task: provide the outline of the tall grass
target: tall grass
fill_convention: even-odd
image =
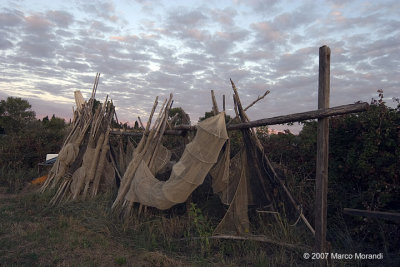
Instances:
[[[36,194],[27,194],[0,204],[0,241],[2,249],[0,253],[0,265],[55,265],[59,264],[82,265],[105,264],[130,265],[140,260],[152,266],[190,265],[195,266],[261,266],[289,266],[303,263],[301,250],[291,249],[272,244],[246,240],[224,240],[208,238],[215,226],[214,219],[196,205],[192,205],[192,210],[182,214],[176,210],[164,211],[148,208],[146,212],[139,215],[137,206],[130,218],[124,220],[111,213],[110,208],[114,195],[102,195],[90,200],[67,203],[52,208],[48,203],[51,197],[51,192],[44,195]],[[293,228],[281,218],[284,229],[276,224],[274,219],[261,217],[257,234],[263,234],[281,241],[300,242],[303,229]]]
[[[151,266],[191,265],[196,266],[295,266],[313,265],[312,261],[303,259],[303,253],[312,251],[313,237],[301,221],[296,224],[293,218],[288,219],[285,214],[263,213],[250,209],[250,219],[252,223],[252,234],[261,235],[280,242],[299,245],[297,249],[275,244],[250,240],[227,240],[210,238],[219,218],[215,211],[218,207],[201,204],[191,204],[186,212],[182,211],[183,205],[165,211],[149,208],[140,214],[136,205],[130,218],[122,219],[113,214],[110,209],[115,194],[102,195],[90,200],[65,203],[55,207],[48,205],[52,192],[44,194],[25,194],[0,204],[0,265],[105,265],[131,265],[139,260]],[[343,218],[337,218],[329,226],[328,239],[332,240],[333,251],[347,253],[348,251],[363,252],[363,246],[352,239]],[[336,261],[337,265],[356,264],[368,264],[368,262]]]
[[[38,173],[37,169],[32,168],[32,169],[23,168],[13,169],[3,166],[0,169],[0,186],[6,187],[8,193],[14,193],[24,188],[28,182],[29,182],[35,178],[38,177]]]

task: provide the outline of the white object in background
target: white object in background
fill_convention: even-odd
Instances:
[[[47,154],[46,157],[46,161],[47,161],[54,158],[58,157],[58,154]]]

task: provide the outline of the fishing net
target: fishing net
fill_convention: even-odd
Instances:
[[[225,125],[224,112],[200,122],[197,127],[197,132],[195,137],[192,142],[187,145],[181,159],[173,166],[170,178],[166,181],[159,181],[150,170],[142,159],[137,168],[127,193],[124,199],[132,203],[136,202],[163,210],[167,209],[178,203],[184,202],[188,197],[204,180],[207,174],[216,162],[222,147],[228,138]],[[133,160],[130,164],[135,164]]]

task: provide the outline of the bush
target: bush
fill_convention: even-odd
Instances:
[[[8,186],[9,190],[13,191],[21,187],[24,181],[31,179],[34,172],[37,174],[37,164],[45,159],[46,154],[51,153],[57,153],[61,148],[62,142],[67,131],[67,125],[64,120],[53,115],[51,119],[46,117],[41,121],[35,119],[35,113],[30,110],[30,105],[28,101],[17,98],[9,97],[5,100],[0,101],[0,127],[4,133],[0,137],[0,163],[2,176],[0,176],[0,185]]]
[[[328,224],[342,225],[336,228],[350,232],[355,242],[364,242],[366,246],[373,247],[383,242],[392,249],[400,246],[399,242],[395,237],[399,235],[399,228],[389,224],[359,217],[342,216],[342,212],[344,207],[369,210],[388,211],[399,211],[400,203],[400,186],[399,182],[400,172],[399,162],[400,154],[400,104],[395,108],[388,107],[383,100],[383,93],[380,89],[378,100],[372,100],[370,107],[367,111],[360,113],[334,117],[330,118],[329,157]],[[316,141],[317,125],[316,121],[304,122],[303,130],[296,136],[288,132],[264,138],[265,150],[273,161],[280,163],[288,170],[288,174],[294,176],[294,184],[291,186],[296,197],[302,204],[308,217],[313,218],[314,200],[314,185],[316,154]],[[334,237],[337,233],[331,233]]]

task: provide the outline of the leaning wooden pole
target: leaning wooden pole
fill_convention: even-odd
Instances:
[[[286,123],[303,121],[308,120],[325,118],[333,116],[338,116],[347,114],[352,113],[362,112],[367,110],[370,104],[363,102],[365,103],[358,103],[339,106],[331,108],[322,109],[280,116],[275,117],[256,120],[243,123],[231,124],[227,126],[227,131],[234,130],[245,129],[247,128],[264,126],[282,124]],[[178,126],[173,129],[180,130],[192,130],[183,124]],[[196,126],[189,126],[193,128]]]
[[[315,207],[315,252],[322,253],[327,252],[326,232],[327,230],[327,201],[328,179],[328,165],[329,143],[329,118],[318,119],[317,134],[317,151],[316,174],[316,184]],[[322,46],[319,50],[319,69],[318,92],[318,109],[325,109],[329,108],[330,88],[330,58],[331,52],[329,46]],[[320,266],[326,266],[326,261],[321,259]]]
[[[227,125],[227,131],[237,130],[270,125],[282,124],[291,122],[295,122],[308,120],[325,118],[333,116],[338,116],[353,113],[363,112],[369,109],[369,104],[365,102],[363,103],[358,103],[339,106],[331,108],[317,110],[287,115],[268,118],[257,120],[241,123]],[[179,125],[170,130],[166,130],[163,134],[170,135],[183,135],[187,131],[196,131],[197,129],[196,125]],[[121,135],[141,136],[143,134],[139,132],[122,132],[114,131],[110,134]]]

